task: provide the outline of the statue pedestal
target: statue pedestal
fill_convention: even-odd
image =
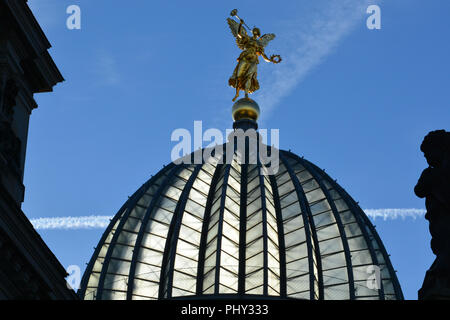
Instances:
[[[427,270],[422,287],[418,292],[418,300],[450,300],[450,275],[436,275]]]

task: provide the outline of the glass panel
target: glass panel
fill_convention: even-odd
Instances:
[[[354,280],[356,281],[361,280],[367,281],[373,274],[373,269],[368,266],[354,266],[353,269]]]
[[[309,274],[306,274],[302,276],[291,280],[287,280],[287,292],[288,296],[299,298],[309,299],[310,297],[310,288],[309,281],[310,283]],[[301,293],[299,292],[303,293],[300,295],[295,294],[297,293]]]
[[[119,290],[126,291],[127,289],[127,284],[128,276],[126,275],[115,275],[107,274],[105,278],[104,285],[104,290]],[[102,294],[102,299],[104,299],[103,295]]]
[[[286,248],[288,248],[294,245],[301,243],[304,239],[305,237],[301,235],[305,232],[304,231],[302,227],[301,229],[296,230],[291,232],[287,234],[285,234],[285,244]]]
[[[239,215],[239,211],[237,212],[237,216],[230,211],[226,208],[227,209],[224,209],[223,217],[223,221],[227,222],[230,226],[237,230],[239,230],[239,227],[240,223],[238,215]]]
[[[237,274],[231,272],[227,270],[229,268],[222,268],[221,266],[220,271],[220,275],[219,282],[221,285],[219,291],[221,293],[232,293],[237,292],[238,283],[238,279]],[[226,289],[222,286],[226,286],[227,289]]]
[[[344,226],[346,236],[348,237],[352,237],[363,234],[357,222],[354,223],[348,224]]]
[[[372,289],[370,289],[368,285],[367,280],[363,280],[361,281],[355,281],[355,294],[357,297],[361,296],[365,297],[367,296],[372,297],[376,297],[377,301],[379,299],[378,290],[374,288]]]
[[[280,164],[279,170],[279,174],[276,177],[276,181],[278,186],[282,185],[283,184],[287,181],[290,181],[290,176],[285,167],[283,166],[285,165]]]
[[[173,288],[172,295],[173,296],[182,296],[189,295],[189,293],[194,294],[195,294],[196,284],[196,279],[195,275],[190,275],[183,272],[183,273],[176,271],[174,271],[173,280],[173,286],[174,288],[178,288],[183,290],[185,291],[175,291]],[[189,272],[189,269],[185,271]]]
[[[260,211],[258,211],[249,216],[247,216],[247,230],[251,229],[258,224],[262,223],[262,212]]]
[[[263,245],[263,241],[262,237],[256,241],[252,243],[253,244],[247,246],[246,251],[246,258],[252,257],[254,255],[262,251]]]
[[[262,268],[259,272],[255,272],[247,276],[245,280],[245,289],[247,294],[263,294],[263,282],[262,284],[263,276],[263,271]]]
[[[339,213],[342,223],[345,224],[353,222],[357,221],[356,220],[353,213],[351,211],[347,210],[348,211],[341,212]]]
[[[211,254],[217,250],[217,235],[212,241],[207,244],[207,247],[205,253],[205,257],[208,258]]]
[[[371,256],[369,251],[367,250],[363,250],[361,251],[351,252],[351,258],[353,267],[354,266],[368,264],[373,264]]]
[[[136,279],[144,279],[150,281],[159,282],[160,272],[160,267],[158,266],[152,265],[145,263],[137,263],[136,267],[135,280],[136,283]]]
[[[286,264],[286,269],[287,279],[292,278],[305,274],[309,274],[309,262],[307,257],[300,259],[291,261]]]
[[[138,233],[141,225],[141,220],[130,215],[126,221],[123,227],[124,230],[127,230],[131,232]],[[137,209],[137,207],[136,206],[136,210],[132,210],[132,213],[137,216],[139,215],[139,218],[144,218],[142,217],[146,214],[144,213],[147,211],[142,208]]]
[[[204,274],[205,274],[209,273],[211,269],[215,268],[216,264],[216,252],[213,252],[205,261],[205,270]]]
[[[212,292],[207,290],[209,288],[214,287],[215,277],[215,268],[212,268],[207,274],[206,272],[203,281],[204,294],[209,292],[213,293],[213,290]]]
[[[223,227],[223,234],[228,235],[226,236],[232,239],[239,239],[239,231],[234,227],[229,224],[225,221],[224,220]],[[231,220],[226,220],[229,221]]]
[[[296,230],[300,228],[303,228],[303,217],[300,215],[297,216],[291,219],[283,224],[283,228],[285,233],[288,233],[294,230]],[[303,230],[301,233],[303,234],[303,242],[305,238]]]
[[[301,213],[301,208],[299,203],[296,199],[295,202],[290,205],[286,207],[282,208],[281,213],[282,211],[282,216],[283,220],[286,220]],[[296,197],[295,193],[296,192],[291,193],[294,194]],[[303,225],[303,220],[301,219],[302,222],[301,222]]]
[[[177,253],[182,255],[193,260],[197,261],[198,257],[198,246],[196,246],[183,240],[184,239],[179,239],[177,243]]]
[[[263,268],[263,253],[261,250],[261,252],[257,254],[250,257],[247,257],[246,262],[246,274],[249,274],[253,272],[258,269]],[[261,283],[262,285],[263,278],[260,278]]]
[[[237,261],[239,251],[239,247],[238,244],[235,243],[226,237],[224,235],[222,238],[222,250],[225,251],[231,256],[235,259],[237,260],[232,263],[237,267],[238,264]]]
[[[337,209],[339,212],[343,211],[348,210],[348,206],[347,205],[343,199],[337,199],[339,200],[335,200],[335,205]]]
[[[182,222],[180,233],[182,233],[184,238],[190,239],[191,242],[193,242],[197,243],[197,238],[199,238],[202,230],[203,225],[203,221],[196,217],[186,212],[184,212]],[[190,238],[193,237],[192,239]]]
[[[314,220],[316,228],[319,228],[325,225],[329,225],[331,223],[335,223],[335,218],[331,210],[314,216]]]
[[[279,270],[278,270],[275,272],[269,269],[268,276],[268,294],[271,295],[279,295],[280,289],[280,281],[278,273],[279,275]]]
[[[343,249],[342,242],[340,238],[336,238],[334,239],[327,240],[325,241],[321,241],[319,245],[320,249],[321,255],[334,253],[338,251],[343,251]]]
[[[367,244],[363,236],[359,236],[354,238],[349,238],[348,241],[349,247],[351,251],[363,249],[368,249]]]
[[[342,252],[330,255],[322,256],[322,265],[324,270],[346,266],[346,261],[345,256],[343,252]]]
[[[324,294],[324,299],[327,300],[344,300],[349,299],[349,288],[348,284],[343,284],[341,285],[337,285],[332,287],[326,288],[325,287]]]
[[[348,281],[348,276],[347,269],[344,265],[344,267],[336,269],[326,270],[323,271],[323,281],[325,286],[340,284],[349,282]]]
[[[302,169],[304,169],[304,168],[300,166],[302,165],[296,164],[295,164],[294,168],[298,168],[303,171],[300,172],[296,174],[300,182],[303,182],[311,179],[312,177],[312,175],[307,171]]]
[[[341,236],[340,235],[339,230],[337,224],[331,224],[333,225],[329,225],[323,228],[317,229],[317,236],[319,241],[337,237]]]
[[[316,215],[320,213],[322,213],[326,211],[331,210],[331,208],[327,200],[325,199],[322,200],[310,206],[310,208],[312,215]]]
[[[187,212],[197,218],[197,220],[191,220],[191,222],[197,225],[191,226],[192,227],[201,230],[202,222],[203,217],[205,209],[204,206],[200,205],[198,202],[191,200],[191,197],[189,196],[190,199],[187,200],[185,208],[185,212]],[[192,193],[196,193],[196,192],[193,188],[190,193],[190,196]],[[197,201],[206,202],[206,200],[198,199],[197,197]],[[196,196],[200,196],[200,193],[197,193]]]
[[[311,203],[325,198],[325,196],[322,190],[320,189],[316,189],[314,190],[309,192],[305,194],[308,202]]]
[[[388,295],[392,294],[393,295],[395,294],[395,290],[392,282],[389,278],[389,280],[384,280],[382,281],[384,293]]]
[[[307,193],[315,189],[317,189],[319,188],[319,184],[317,183],[315,179],[311,179],[302,183],[302,187],[305,193]],[[299,180],[301,181],[300,178]]]
[[[107,300],[125,300],[126,298],[126,291],[114,291],[104,290],[102,295],[102,299]]]

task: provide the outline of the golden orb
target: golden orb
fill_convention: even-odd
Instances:
[[[260,113],[260,109],[257,103],[253,100],[249,98],[242,98],[235,103],[232,108],[232,114],[234,121],[242,120],[244,119],[248,119],[256,121],[258,118]]]

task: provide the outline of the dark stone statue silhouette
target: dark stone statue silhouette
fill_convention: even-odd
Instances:
[[[450,299],[450,133],[443,130],[437,130],[429,133],[424,139],[420,148],[424,155],[429,165],[422,173],[417,184],[414,189],[415,194],[421,198],[426,198],[426,206],[427,212],[425,217],[429,222],[429,228],[432,239],[431,242],[431,248],[436,257],[434,262],[426,273],[422,287],[418,293],[419,300],[440,299]]]

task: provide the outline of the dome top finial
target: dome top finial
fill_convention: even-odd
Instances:
[[[239,100],[235,103],[234,104],[232,108],[232,112],[233,120],[236,121],[242,120],[244,119],[248,119],[256,121],[259,117],[260,111],[260,109],[258,105],[254,100],[247,97],[246,97]]]
[[[250,128],[257,129],[257,122],[256,122],[259,117],[260,113],[260,109],[257,103],[253,100],[247,97],[246,97],[239,100],[233,105],[232,110],[232,116],[234,121],[233,128],[240,128],[245,130]]]

